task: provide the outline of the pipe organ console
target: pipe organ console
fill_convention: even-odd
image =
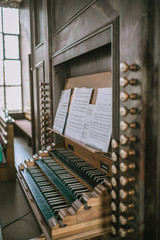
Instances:
[[[58,135],[63,142],[53,144],[44,149],[45,144],[38,154],[35,154],[32,159],[27,159],[24,163],[19,166],[19,170],[18,177],[21,184],[33,210],[40,226],[47,239],[86,239],[102,235],[111,233],[111,198],[112,194],[111,185],[111,146],[107,153],[98,150],[72,138],[59,133],[50,128],[46,128],[46,123],[48,120],[44,118],[48,99],[41,97],[41,108],[43,112],[41,123],[42,129],[41,135],[48,133]],[[98,88],[112,87],[111,71],[99,74],[95,74],[66,80],[65,89],[70,89],[84,87],[93,88],[93,92],[91,100],[91,104],[95,104]],[[44,83],[42,87],[42,96],[44,93]]]
[[[125,63],[120,63],[120,69],[121,73],[120,80],[120,92],[112,97],[120,100],[120,109],[116,109],[113,100],[113,107],[114,111],[119,111],[120,120],[118,129],[119,135],[119,139],[115,139],[113,134],[109,150],[106,154],[100,150],[95,149],[80,142],[57,132],[53,129],[49,129],[51,133],[57,134],[62,137],[64,143],[53,144],[44,150],[39,152],[39,155],[34,155],[33,158],[25,161],[25,165],[20,165],[19,170],[18,177],[40,225],[47,239],[86,239],[106,234],[110,234],[105,239],[116,238],[137,239],[138,225],[136,219],[139,213],[139,209],[137,203],[139,199],[138,193],[139,189],[138,174],[140,151],[139,137],[140,123],[140,112],[141,104],[139,82],[135,75],[139,67],[133,64],[130,66]],[[71,89],[77,87],[91,87],[94,89],[91,103],[94,105],[98,88],[111,87],[115,87],[115,82],[112,83],[110,72],[100,74],[94,74],[89,76],[79,77],[66,80],[65,89]],[[128,79],[127,71],[132,71],[135,78]],[[112,123],[115,123],[115,118]]]

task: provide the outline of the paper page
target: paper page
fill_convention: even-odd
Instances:
[[[86,143],[88,135],[91,125],[93,117],[94,109],[95,105],[93,104],[89,104],[86,117],[83,130],[82,133],[81,141],[84,143]]]
[[[53,128],[58,131],[58,132],[63,133],[64,128],[67,115],[69,103],[71,91],[71,89],[67,89],[69,90],[63,90],[61,94],[60,100],[57,108],[56,115],[54,121]]]
[[[79,141],[81,141],[82,131],[83,129],[86,116],[88,107],[90,101],[92,90],[91,88],[75,88],[74,90],[72,102],[71,103],[67,121],[65,132],[65,135],[73,138]]]
[[[87,141],[87,145],[93,146],[94,147],[105,152],[107,152],[109,147],[110,140],[112,132],[112,88],[99,88],[98,91],[96,103],[91,126],[89,134]]]

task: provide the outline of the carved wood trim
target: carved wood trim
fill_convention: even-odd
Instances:
[[[84,42],[90,38],[94,37],[95,35],[99,34],[104,31],[110,28],[111,26],[110,24],[108,27],[108,25],[104,27],[103,27],[92,33],[77,41],[72,44],[69,45],[64,47],[65,48],[63,48],[59,50],[53,54],[53,57],[55,57],[65,51],[69,50],[71,48],[75,47],[77,45],[82,43],[83,42]]]
[[[99,47],[103,46],[111,42],[111,33],[108,32],[111,32],[112,22],[109,22],[106,26],[106,24],[100,28],[96,29],[95,31],[88,35],[69,45],[59,50],[52,55],[53,63],[53,65],[56,65],[70,59],[79,55],[95,49]],[[91,45],[90,48],[82,50],[81,51],[80,53],[74,56],[70,55],[70,57],[63,57],[63,61],[61,58],[59,61],[58,57],[62,54],[63,54],[68,51],[75,49],[77,47],[78,47],[83,44],[86,44],[87,41],[91,41],[89,40],[95,38],[98,36],[105,33],[106,31],[106,37],[104,41],[105,42],[99,42],[98,45]]]

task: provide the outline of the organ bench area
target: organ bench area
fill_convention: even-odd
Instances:
[[[102,235],[107,234],[111,232],[110,221],[111,223],[111,193],[110,195],[111,188],[110,177],[111,159],[109,154],[92,148],[72,138],[61,134],[62,143],[53,144],[53,143],[44,150],[40,150],[39,153],[34,155],[32,159],[28,159],[22,164],[19,167],[18,177],[35,215],[40,226],[44,234],[46,239],[63,239],[67,240],[80,239],[78,240],[89,239]],[[111,87],[111,73],[104,73],[99,75],[95,74],[81,78],[68,79],[65,86],[65,89],[76,87],[93,87],[94,90],[92,98],[93,103],[95,101],[98,87]]]
[[[1,148],[0,152],[1,156],[0,167],[0,181],[5,181],[12,180],[16,178],[16,172],[14,160],[14,133],[13,129],[14,119],[12,118],[7,114],[7,117],[4,111],[0,110],[0,142]]]

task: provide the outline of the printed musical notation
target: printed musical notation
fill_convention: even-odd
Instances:
[[[58,132],[63,133],[64,131],[65,124],[67,116],[69,104],[71,92],[71,89],[67,89],[69,90],[64,90],[62,91],[60,99],[56,113],[55,120],[54,119],[53,129],[57,130]]]
[[[96,103],[93,115],[92,123],[89,132],[86,144],[94,147],[102,151],[107,152],[109,147],[112,131],[112,88],[99,88],[98,91]]]
[[[72,101],[71,103],[65,130],[65,135],[73,138],[79,141],[81,141],[82,133],[84,125],[89,104],[92,92],[92,88],[75,88],[74,91]]]
[[[90,104],[90,101],[92,93],[93,88],[75,88],[73,94],[71,103],[69,108],[70,97],[71,93],[71,89],[63,90],[61,96],[60,101],[58,106],[54,123],[53,128],[65,136],[67,136],[79,141],[89,146],[107,153],[109,147],[112,131],[112,88],[99,88],[97,95],[96,104]]]
[[[88,135],[92,122],[93,116],[95,105],[93,104],[89,104],[87,112],[86,117],[84,124],[83,130],[82,133],[81,142],[86,143],[87,141]]]

